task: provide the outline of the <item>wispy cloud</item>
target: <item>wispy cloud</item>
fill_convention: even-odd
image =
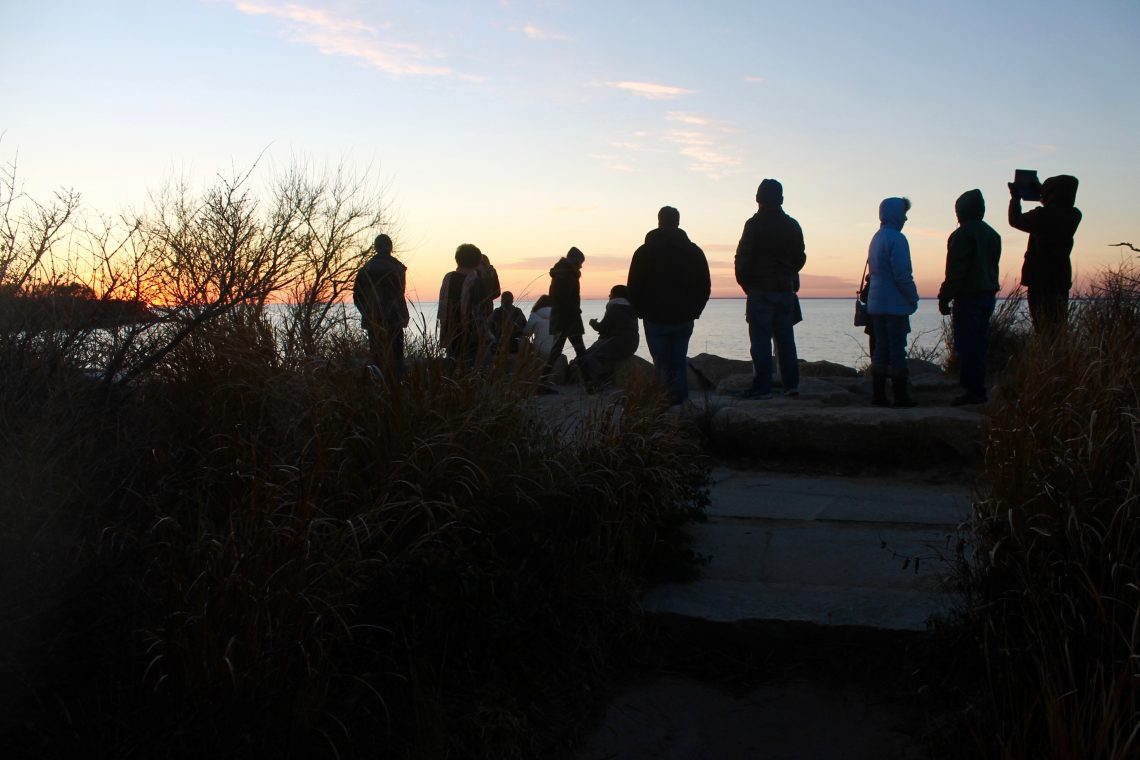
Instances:
[[[621,90],[642,98],[653,100],[671,100],[695,93],[696,91],[674,86],[654,83],[633,81],[620,81],[618,82],[606,82],[601,85],[603,86]]]
[[[560,33],[542,29],[532,23],[528,23],[520,30],[530,39],[536,41],[564,41],[569,39],[568,36]]]
[[[339,15],[332,11],[294,3],[283,3],[270,0],[227,0],[238,12],[251,16],[260,16],[272,19],[281,25],[284,38],[294,43],[316,48],[323,54],[350,58],[370,67],[395,75],[430,76],[452,76],[470,81],[481,81],[482,77],[454,71],[451,67],[436,62],[441,56],[429,53],[416,43],[381,39],[380,32],[392,29],[389,23],[371,23],[355,18]]]
[[[679,147],[679,154],[691,160],[690,169],[711,179],[718,180],[733,172],[743,164],[738,148],[730,142],[725,142],[724,135],[738,131],[717,123],[711,119],[693,114],[678,112],[672,112],[666,116],[668,121],[682,124],[682,128],[674,128],[667,130],[664,136],[666,142]]]
[[[766,84],[768,80],[764,77],[760,76],[745,76],[744,81],[749,83],[756,84]]]
[[[1030,146],[1040,154],[1047,155],[1052,155],[1058,152],[1058,146],[1050,144],[1035,144]]]

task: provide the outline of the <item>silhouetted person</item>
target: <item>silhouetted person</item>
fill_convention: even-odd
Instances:
[[[879,209],[880,228],[870,243],[868,257],[869,267],[868,312],[874,332],[875,343],[871,366],[873,385],[873,405],[890,406],[886,393],[886,380],[890,376],[895,407],[910,407],[915,405],[907,390],[908,374],[906,344],[910,328],[909,316],[917,310],[919,295],[914,281],[908,240],[901,232],[911,205],[909,199],[894,197],[882,200]]]
[[[1021,284],[1026,287],[1029,310],[1035,329],[1039,332],[1047,326],[1063,323],[1066,317],[1072,278],[1070,255],[1074,244],[1075,232],[1082,218],[1081,211],[1074,206],[1078,183],[1077,177],[1061,175],[1045,179],[1041,187],[1041,206],[1022,213],[1020,196],[1014,183],[1010,183],[1009,225],[1016,229],[1030,233],[1021,276]]]
[[[699,318],[710,296],[711,280],[707,260],[703,252],[679,226],[679,210],[666,205],[658,211],[658,226],[646,234],[644,242],[633,254],[627,279],[631,303],[637,316],[643,320],[646,341],[657,372],[666,390],[669,405],[686,402],[689,392],[688,383],[687,351],[695,320]]]
[[[441,343],[445,348],[448,358],[466,365],[474,365],[480,349],[484,346],[487,338],[487,316],[483,313],[484,291],[482,282],[475,271],[481,262],[482,255],[478,248],[471,244],[462,244],[456,250],[455,257],[457,269],[445,275],[441,286],[437,316],[439,322]]]
[[[541,373],[543,378],[549,377],[555,363],[562,353],[565,344],[568,339],[575,351],[576,358],[580,360],[586,352],[583,340],[584,328],[581,317],[580,296],[580,285],[581,269],[584,262],[584,254],[573,246],[564,257],[558,260],[550,270],[550,278],[549,295],[551,304],[550,329],[554,341]]]
[[[506,346],[505,350],[511,354],[518,353],[520,343],[525,338],[523,334],[527,324],[527,319],[522,310],[515,306],[513,294],[509,291],[503,291],[501,295],[501,305],[493,310],[490,316],[490,332],[497,346]]]
[[[735,275],[738,283],[747,295],[746,311],[754,376],[748,395],[753,398],[770,398],[772,390],[772,345],[774,340],[785,396],[797,396],[799,381],[798,359],[793,326],[798,320],[798,274],[806,262],[805,244],[799,223],[783,211],[782,185],[775,179],[763,179],[755,195],[759,210],[746,223],[735,255]]]
[[[379,234],[374,241],[374,254],[359,270],[354,281],[353,300],[368,336],[371,361],[378,367],[384,367],[388,356],[397,375],[402,376],[404,369],[404,328],[409,324],[409,313],[405,298],[406,267],[392,256],[393,243],[387,234]]]
[[[494,308],[494,300],[502,295],[497,272],[486,254],[480,254],[480,262],[475,268],[475,275],[480,279],[482,297],[477,308],[488,320]]]
[[[629,290],[627,286],[618,284],[611,288],[602,320],[591,319],[588,324],[599,333],[599,337],[587,350],[582,362],[593,384],[601,384],[608,381],[621,363],[633,356],[639,346],[639,333],[637,317],[629,299]]]
[[[985,364],[990,321],[996,302],[996,293],[1000,289],[999,266],[1001,251],[1001,236],[982,220],[985,212],[984,198],[980,190],[974,189],[962,194],[954,204],[959,226],[948,238],[945,277],[938,295],[939,313],[951,316],[954,350],[958,357],[960,381],[965,393],[952,401],[954,405],[984,403],[987,399],[985,383]]]

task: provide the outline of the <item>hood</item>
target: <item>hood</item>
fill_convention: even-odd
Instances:
[[[632,306],[628,299],[619,297],[608,300],[607,306]]]
[[[985,211],[985,207],[983,195],[979,189],[972,189],[960,195],[955,204],[955,210],[959,223],[981,220],[984,216]]]
[[[565,257],[557,261],[549,271],[550,277],[565,277],[570,276],[577,277],[581,276],[580,270]]]
[[[1042,183],[1042,205],[1069,207],[1075,206],[1075,198],[1078,186],[1078,178],[1068,175],[1058,175],[1047,179]]]
[[[881,223],[897,230],[901,230],[906,220],[906,202],[903,198],[897,197],[892,197],[883,200],[880,205],[879,210],[879,218]]]

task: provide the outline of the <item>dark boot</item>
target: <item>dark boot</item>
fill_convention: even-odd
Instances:
[[[905,371],[891,376],[893,396],[894,396],[894,407],[905,408],[914,407],[918,404],[909,396],[907,385],[908,381],[908,373]]]
[[[872,376],[873,390],[872,405],[877,406],[890,406],[890,402],[886,394],[886,386],[887,376],[886,371],[872,366]]]

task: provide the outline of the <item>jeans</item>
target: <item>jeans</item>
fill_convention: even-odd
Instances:
[[[985,378],[985,361],[987,349],[990,319],[995,307],[995,294],[982,294],[968,297],[958,297],[954,299],[951,316],[954,340],[954,349],[959,361],[960,383],[968,396],[981,400],[986,399]]]
[[[405,374],[404,361],[404,332],[402,327],[398,328],[386,329],[379,323],[365,323],[364,327],[368,336],[370,357],[373,363],[378,367],[383,368],[390,361],[393,370],[398,378],[402,378]]]
[[[894,315],[870,314],[875,342],[872,363],[872,368],[885,369],[889,368],[890,374],[897,376],[907,372],[906,350],[907,336],[910,331],[910,324],[908,315]]]
[[[679,323],[657,323],[644,320],[644,330],[647,344],[659,377],[666,388],[670,405],[681,403],[688,399],[687,358],[688,344],[694,328],[694,321]]]
[[[566,342],[569,341],[575,352],[576,358],[580,360],[584,357],[586,350],[583,339],[581,334],[570,335],[562,334],[558,334],[555,338],[550,352],[539,375],[544,378],[550,376],[554,365],[562,354]]]
[[[1031,319],[1035,332],[1039,333],[1066,324],[1069,295],[1068,289],[1044,286],[1029,286],[1027,290],[1027,301]]]
[[[747,295],[746,312],[754,374],[751,389],[753,393],[766,394],[771,393],[772,379],[772,344],[774,340],[784,392],[798,390],[799,382],[798,360],[793,327],[796,317],[798,301],[794,292],[758,291]]]

